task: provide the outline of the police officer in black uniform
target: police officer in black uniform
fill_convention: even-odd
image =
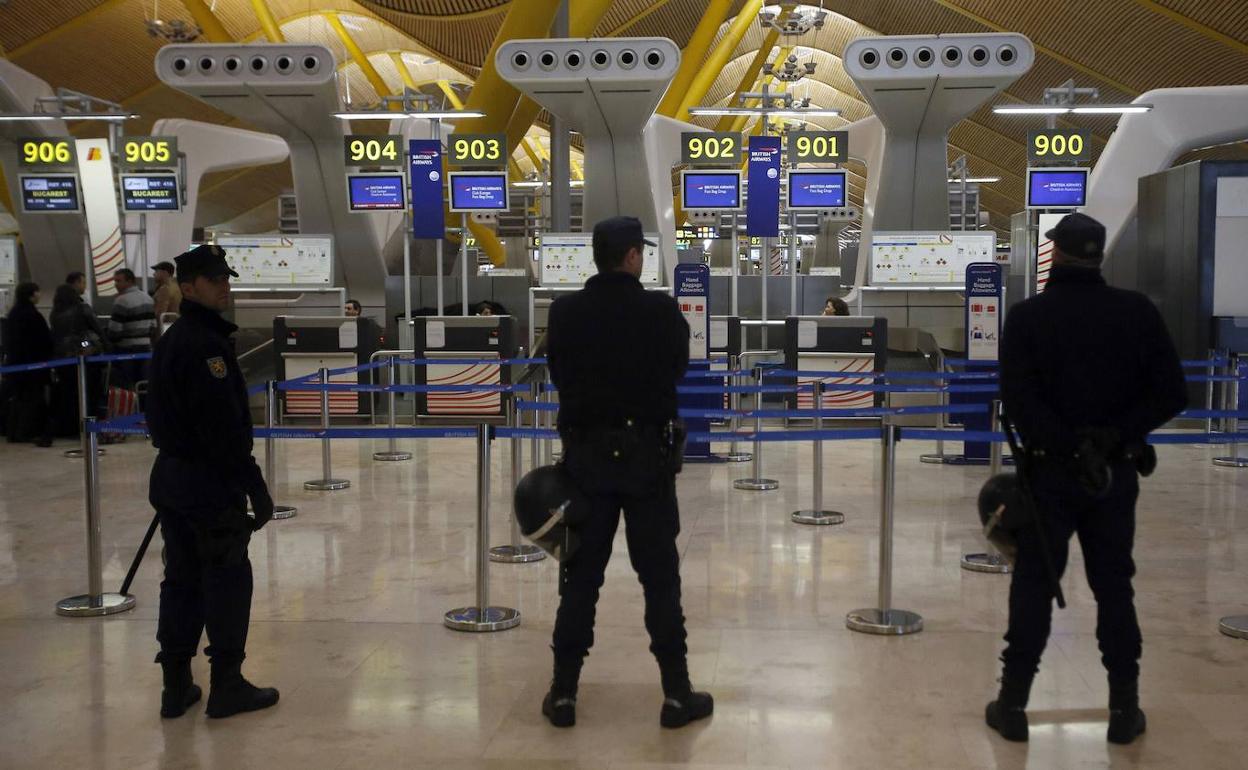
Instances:
[[[176,258],[176,278],[183,294],[179,318],[159,340],[152,357],[147,419],[154,444],[160,450],[151,473],[149,499],[158,513],[165,546],[165,578],[162,582],[157,636],[164,678],[161,717],[179,717],[202,696],[200,688],[193,683],[190,663],[206,628],[209,644],[205,651],[211,661],[211,687],[206,711],[209,717],[218,718],[274,706],[278,699],[277,689],[255,687],[242,676],[253,585],[252,570],[247,551],[251,533],[272,519],[273,503],[253,454],[252,428],[245,381],[234,353],[231,336],[238,328],[221,317],[229,305],[231,271],[221,247],[202,245]],[[246,515],[249,498],[255,515]]]
[[[1115,743],[1129,743],[1146,730],[1137,689],[1142,642],[1134,605],[1132,552],[1139,476],[1151,473],[1156,459],[1145,438],[1186,407],[1187,395],[1181,364],[1159,312],[1143,294],[1109,287],[1100,273],[1106,231],[1098,221],[1077,212],[1064,217],[1046,236],[1054,242],[1054,263],[1045,292],[1018,305],[1009,313],[1001,341],[1001,391],[1005,411],[1024,441],[1030,484],[1042,528],[1026,527],[1020,533],[1009,599],[1009,618],[1000,694],[987,708],[987,723],[1009,740],[1027,741],[1028,725],[1024,707],[1050,631],[1054,576],[1059,580],[1066,566],[1071,534],[1079,535],[1087,577],[1097,602],[1097,639],[1108,674],[1110,716],[1107,739]]]
[[[554,677],[542,711],[556,727],[575,724],[575,701],[582,662],[593,643],[595,608],[622,509],[625,520],[629,557],[643,587],[646,626],[659,667],[665,698],[659,720],[664,727],[679,727],[713,713],[712,696],[692,690],[687,667],[686,634],[680,600],[679,556],[675,541],[680,528],[675,481],[683,448],[677,416],[676,385],[688,365],[689,328],[672,297],[645,290],[640,282],[645,241],[640,221],[631,217],[614,217],[598,223],[593,230],[593,257],[599,272],[579,292],[557,299],[549,309],[547,360],[561,401],[558,422],[567,474],[588,500],[588,514],[576,530],[581,546],[560,566],[560,603],[553,635]]]

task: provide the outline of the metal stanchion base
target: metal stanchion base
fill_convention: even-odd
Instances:
[[[920,456],[920,461],[925,463],[934,464],[944,464],[962,466],[986,466],[990,465],[990,460],[986,458],[967,457],[961,454],[951,455],[926,454]],[[1002,465],[1013,465],[1013,457],[1006,456],[1002,460]]]
[[[968,571],[987,573],[1006,574],[1011,573],[1011,567],[1007,560],[998,553],[973,553],[962,556],[961,568]]]
[[[718,464],[727,462],[723,455],[710,454],[708,455],[702,455],[684,456],[682,461],[686,464]]]
[[[60,600],[56,606],[56,613],[63,616],[78,617],[93,617],[111,615],[131,610],[135,607],[135,599],[133,595],[106,592],[97,597],[89,595],[79,595]]]
[[[444,614],[444,626],[454,630],[472,632],[488,632],[505,630],[519,626],[521,618],[519,611],[514,609],[501,607],[487,607],[482,618],[478,607],[465,607],[452,610]]]
[[[730,452],[722,456],[726,462],[732,463],[747,462],[752,461],[753,457],[752,453],[746,452]]]
[[[779,482],[773,479],[759,478],[744,478],[733,481],[734,489],[756,491],[765,491],[774,490],[779,487]]]
[[[79,459],[83,457],[83,450],[79,448],[66,450],[63,454],[64,457],[72,459]],[[106,451],[102,448],[97,448],[97,457],[106,455]]]
[[[920,455],[920,462],[931,464],[945,464],[949,462],[949,455],[931,453],[933,454],[924,454]]]
[[[801,510],[791,513],[791,520],[795,523],[810,525],[838,525],[843,523],[845,519],[844,514],[836,511],[818,510]]]
[[[1248,467],[1248,458],[1240,457],[1220,457],[1212,459],[1213,465],[1220,467],[1243,468]]]
[[[320,479],[304,482],[303,487],[305,490],[318,491],[334,491],[348,488],[351,481],[338,479]]]
[[[1229,616],[1221,619],[1219,626],[1219,631],[1225,635],[1240,639],[1248,640],[1248,615],[1242,615],[1240,616]]]
[[[539,547],[529,544],[519,544],[515,545],[506,545],[489,548],[489,561],[503,563],[524,563],[540,561],[546,558],[546,553]]]
[[[409,452],[403,451],[382,451],[373,453],[373,459],[377,461],[402,461],[411,459],[413,455]]]
[[[898,609],[882,610],[875,608],[853,610],[846,617],[846,625],[849,630],[878,635],[906,635],[919,632],[923,629],[923,618],[916,613]]]
[[[281,505],[275,505],[274,507],[273,520],[281,520],[295,517],[297,513],[297,508],[293,506]]]

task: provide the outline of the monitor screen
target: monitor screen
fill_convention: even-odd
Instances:
[[[350,211],[366,211],[403,210],[405,206],[404,177],[400,172],[393,174],[348,174],[347,180],[349,207]]]
[[[734,210],[741,208],[741,174],[737,171],[711,172],[705,171],[682,171],[681,188],[682,207],[686,210]]]
[[[1026,208],[1040,208],[1071,209],[1084,206],[1086,202],[1086,193],[1089,170],[1076,168],[1052,169],[1033,168],[1028,170]]]
[[[28,213],[75,213],[81,211],[81,200],[77,175],[72,174],[45,174],[41,175],[24,175],[20,177],[23,210]]]
[[[450,172],[450,210],[456,212],[489,211],[505,211],[509,208],[507,189],[507,174],[503,172]]]
[[[788,177],[788,207],[793,208],[841,208],[847,205],[846,181],[847,171],[791,171]]]
[[[121,186],[123,210],[129,212],[156,212],[179,211],[181,207],[177,175],[166,173],[151,173],[149,174],[122,174],[121,179]]]

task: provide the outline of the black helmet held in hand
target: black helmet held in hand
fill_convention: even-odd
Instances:
[[[1017,552],[1017,533],[1032,522],[1032,514],[1017,474],[1012,472],[997,474],[986,481],[979,493],[977,504],[979,515],[986,537],[1012,565]]]
[[[586,502],[560,465],[549,465],[534,469],[522,477],[514,492],[513,505],[516,518],[524,535],[560,562],[569,559],[580,544],[574,530],[586,515]]]

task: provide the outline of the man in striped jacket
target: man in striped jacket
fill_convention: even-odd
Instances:
[[[114,281],[118,292],[108,325],[108,333],[118,353],[150,353],[156,323],[153,299],[137,287],[135,275],[129,268],[121,268],[114,272]],[[113,383],[131,389],[138,380],[145,379],[146,360],[116,362],[113,367]]]

